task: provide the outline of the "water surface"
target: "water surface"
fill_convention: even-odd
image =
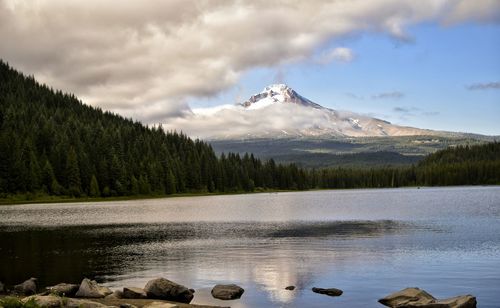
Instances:
[[[375,301],[380,297],[408,286],[419,286],[439,298],[468,293],[477,295],[479,307],[496,307],[500,282],[500,187],[456,187],[450,188],[346,190],[285,193],[191,197],[94,203],[21,205],[0,207],[0,280],[12,284],[33,276],[39,277],[41,285],[63,282],[79,282],[84,276],[91,277],[113,288],[125,286],[143,286],[149,279],[162,276],[196,289],[194,303],[218,304],[235,307],[346,307],[383,307]],[[241,300],[223,302],[210,298],[210,288],[217,283],[237,283],[246,290]],[[338,299],[310,292],[313,286],[341,288],[345,293]],[[283,290],[287,285],[296,285],[296,291]]]

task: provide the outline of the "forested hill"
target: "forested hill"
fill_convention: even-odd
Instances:
[[[176,133],[165,133],[161,127],[147,127],[142,124],[82,103],[73,95],[56,91],[35,81],[34,77],[27,77],[0,61],[0,194],[6,195],[29,193],[43,193],[51,195],[96,196],[166,194],[188,192],[200,192],[253,190],[255,185],[272,188],[278,186],[278,170],[274,163],[264,164],[250,156],[227,155],[218,159],[209,145],[201,141],[194,141],[182,134]],[[288,182],[300,183],[298,168],[291,166]],[[260,183],[255,183],[249,176],[256,176],[256,172],[270,174],[270,179],[256,179]],[[272,171],[263,171],[268,166]]]

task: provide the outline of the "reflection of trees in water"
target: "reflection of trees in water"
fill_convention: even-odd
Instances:
[[[325,264],[339,263],[338,253],[331,241],[355,239],[362,237],[376,237],[401,231],[406,226],[393,221],[341,221],[336,222],[250,223],[184,223],[162,224],[133,224],[61,227],[57,228],[44,227],[29,229],[11,227],[0,231],[0,271],[5,282],[13,284],[32,276],[40,278],[40,285],[80,281],[84,276],[123,283],[128,280],[131,285],[141,286],[152,277],[164,275],[169,278],[194,285],[202,281],[209,283],[227,281],[256,284],[266,291],[273,301],[285,303],[292,301],[302,288],[310,284],[317,273],[321,273]],[[296,285],[298,289],[292,292],[283,289],[288,285]],[[343,255],[351,252],[343,250]]]

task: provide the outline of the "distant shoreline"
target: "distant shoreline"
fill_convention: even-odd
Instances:
[[[31,204],[42,204],[65,203],[109,202],[118,201],[146,200],[170,198],[193,197],[213,196],[232,195],[244,195],[266,193],[300,192],[328,191],[333,190],[337,191],[344,190],[366,190],[389,189],[414,188],[414,189],[427,188],[476,187],[500,187],[500,184],[493,185],[479,184],[477,185],[460,185],[438,186],[412,186],[390,187],[370,187],[362,188],[358,187],[354,188],[323,188],[303,190],[258,190],[250,192],[246,191],[233,192],[195,193],[168,194],[162,195],[149,195],[127,196],[105,197],[91,198],[93,197],[79,197],[79,198],[63,196],[48,196],[32,199],[34,200],[24,200],[13,198],[14,197],[0,199],[0,206],[20,205]]]

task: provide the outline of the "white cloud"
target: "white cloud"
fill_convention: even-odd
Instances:
[[[319,63],[323,64],[327,64],[333,62],[331,61],[342,62],[351,62],[354,58],[354,54],[352,50],[348,48],[342,47],[338,47],[327,51],[321,54],[319,58],[317,59]]]
[[[241,75],[247,70],[257,67],[279,67],[295,61],[309,60],[326,45],[345,35],[364,32],[383,32],[402,40],[408,39],[405,29],[408,25],[429,21],[454,23],[472,20],[490,22],[499,20],[500,0],[422,0],[418,1],[410,0],[295,1],[155,0],[146,1],[54,0],[24,1],[20,0],[0,0],[0,56],[13,66],[56,88],[72,92],[88,103],[151,122],[189,111],[186,101],[191,97],[210,97],[237,84]],[[352,51],[338,48],[330,54],[332,60],[352,61]]]

